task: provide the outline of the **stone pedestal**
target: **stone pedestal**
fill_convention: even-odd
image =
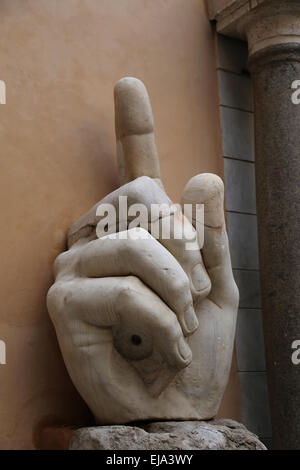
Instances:
[[[243,425],[231,420],[225,420],[168,422],[156,422],[143,425],[128,426],[122,425],[91,427],[78,429],[72,433],[69,445],[69,450],[183,450],[266,450],[266,448],[253,433],[249,432]]]
[[[250,70],[253,78],[255,107],[256,172],[257,208],[263,315],[267,369],[273,436],[273,448],[278,449],[300,449],[300,366],[292,363],[292,343],[300,338],[300,146],[300,105],[292,103],[293,82],[300,79],[300,2],[296,0],[239,0],[228,2],[224,0],[222,9],[222,2],[218,2],[217,7],[211,14],[217,21],[217,29],[220,33],[248,40]]]

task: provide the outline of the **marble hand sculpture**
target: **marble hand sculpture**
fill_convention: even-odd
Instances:
[[[160,222],[169,217],[172,228],[169,239],[151,234],[151,222],[147,227],[124,229],[124,221],[118,219],[114,230],[105,236],[97,237],[97,225],[101,219],[101,208],[110,203],[119,212],[120,196],[127,196],[127,205],[141,204],[150,210],[151,204],[164,204],[170,208],[172,203],[166,194],[160,179],[159,163],[155,144],[152,112],[147,92],[142,82],[134,78],[123,78],[115,86],[115,115],[118,161],[122,186],[107,196],[76,222],[69,231],[68,250],[58,256],[55,262],[55,282],[48,292],[47,303],[67,369],[77,389],[92,411],[99,424],[119,424],[142,420],[200,420],[212,418],[216,415],[228,379],[231,363],[238,304],[238,291],[233,277],[224,217],[223,199],[224,191],[222,180],[214,174],[199,174],[188,182],[183,192],[181,204],[204,204],[204,226],[201,234],[192,217],[188,221],[178,209],[161,216]],[[175,237],[176,228],[184,223],[186,229],[182,238]],[[188,250],[186,241],[194,236],[197,249]],[[121,231],[126,237],[117,236]]]

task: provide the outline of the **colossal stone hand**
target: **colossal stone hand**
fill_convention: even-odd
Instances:
[[[99,423],[106,424],[155,419],[208,419],[216,415],[228,378],[231,362],[238,303],[238,292],[233,278],[223,211],[223,184],[219,177],[209,174],[197,175],[189,181],[183,193],[182,204],[192,204],[193,210],[192,224],[177,210],[166,211],[159,219],[159,224],[169,220],[171,228],[170,237],[152,236],[153,226],[149,220],[143,229],[124,229],[124,220],[118,218],[116,226],[107,236],[97,237],[97,226],[109,204],[119,213],[120,196],[126,196],[128,207],[138,203],[150,211],[152,204],[172,206],[160,180],[158,159],[154,139],[152,113],[147,93],[142,83],[132,77],[119,80],[115,88],[116,129],[118,160],[123,186],[102,200],[72,226],[69,233],[69,250],[59,256],[55,263],[55,282],[49,291],[47,299],[49,313],[54,324],[62,353],[71,378]],[[195,224],[196,204],[204,204],[204,227]],[[176,238],[176,227],[185,227],[183,238]],[[193,239],[194,249],[187,248]]]

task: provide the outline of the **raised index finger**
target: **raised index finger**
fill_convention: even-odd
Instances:
[[[140,80],[132,77],[125,77],[118,81],[114,88],[115,111],[115,126],[117,145],[117,154],[121,184],[124,184],[141,176],[148,176],[155,179],[160,179],[160,173],[159,162],[154,135],[154,124],[150,101],[146,88]]]

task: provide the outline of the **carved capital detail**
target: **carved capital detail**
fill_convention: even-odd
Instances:
[[[209,12],[211,20],[216,20],[217,24],[217,32],[229,36],[240,38],[248,41],[249,51],[249,56],[265,48],[290,43],[300,43],[300,2],[297,0],[224,0],[210,2]]]

